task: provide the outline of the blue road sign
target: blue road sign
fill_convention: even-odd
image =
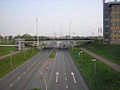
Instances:
[[[80,57],[80,51],[78,54],[78,57]]]

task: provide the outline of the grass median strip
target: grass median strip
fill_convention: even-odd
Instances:
[[[54,58],[56,53],[56,50],[52,50],[51,54],[50,54],[49,58]]]
[[[94,58],[88,54],[84,52],[80,55],[80,59],[77,55],[77,53],[81,51],[80,49],[72,49],[74,50],[70,50],[70,53],[75,62],[82,74],[88,84],[88,85],[90,88],[90,90],[120,90],[120,72],[118,72],[113,69],[109,66],[98,60],[96,60],[96,76],[95,73],[95,68],[94,66],[95,62],[92,62],[92,58],[93,60]]]
[[[25,62],[25,61],[29,59],[40,51],[41,50],[39,50],[35,48],[32,48],[25,51],[26,52],[21,52],[11,56],[11,60],[10,57],[5,58],[0,60],[0,78],[4,76],[6,74],[14,69],[18,66]]]

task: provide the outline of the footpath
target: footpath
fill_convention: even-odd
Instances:
[[[120,72],[120,66],[104,58],[93,53],[83,48],[79,48],[84,51],[95,58],[99,60],[108,65],[119,72]]]
[[[9,54],[3,55],[5,56],[0,56],[0,59],[4,59],[5,58],[16,54],[21,52],[22,51],[17,51]],[[30,48],[25,48],[25,50],[29,49]]]

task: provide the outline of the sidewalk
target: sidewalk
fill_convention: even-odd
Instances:
[[[119,72],[120,72],[120,66],[104,58],[95,54],[90,52],[87,50],[83,48],[79,48],[84,51],[90,55],[103,62],[111,67]]]
[[[8,54],[4,55],[5,56],[0,56],[0,59],[3,59],[12,55],[14,55],[21,52],[22,51],[18,51],[14,52],[11,54],[12,53]],[[25,50],[29,49],[30,48],[25,48]]]

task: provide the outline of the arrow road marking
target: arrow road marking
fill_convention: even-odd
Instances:
[[[68,85],[66,85],[66,88],[68,88]]]
[[[73,77],[74,82],[76,83],[76,78],[75,80],[74,73],[72,71],[71,74]]]
[[[56,83],[58,83],[58,78],[59,72],[56,72]]]
[[[20,77],[16,78],[19,79],[20,79]]]

